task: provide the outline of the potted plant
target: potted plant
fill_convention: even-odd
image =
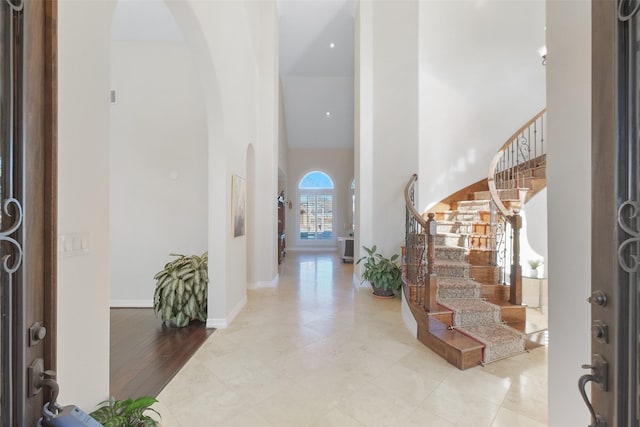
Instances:
[[[537,268],[544,263],[539,259],[533,259],[528,261],[529,264],[531,269],[531,277],[537,277],[538,273]]]
[[[377,252],[377,246],[373,245],[370,249],[363,245],[363,248],[368,254],[358,259],[357,264],[360,264],[363,260],[364,271],[362,276],[364,281],[368,281],[372,287],[374,295],[384,297],[392,297],[395,291],[399,290],[401,286],[401,269],[398,261],[399,255],[395,254],[388,258]]]
[[[150,407],[158,401],[155,398],[146,396],[135,399],[117,400],[113,397],[99,404],[99,408],[89,415],[105,427],[159,427],[159,422],[144,413],[150,411],[154,412],[160,417],[159,413]]]
[[[207,314],[208,264],[208,253],[206,252],[201,256],[188,256],[176,254],[169,254],[178,258],[166,264],[164,268],[154,276],[156,283],[154,295],[154,307],[156,314],[160,316],[164,323],[172,326],[183,327],[188,325],[193,320],[198,319],[205,322]]]

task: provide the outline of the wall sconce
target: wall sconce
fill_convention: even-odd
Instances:
[[[547,59],[546,60],[547,53],[547,49],[546,45],[544,45],[537,49],[537,51],[538,53],[542,59],[542,65],[546,65]]]

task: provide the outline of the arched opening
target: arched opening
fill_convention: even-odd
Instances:
[[[111,306],[151,306],[153,276],[170,258],[169,253],[201,254],[208,249],[208,161],[208,135],[204,96],[192,51],[171,10],[163,1],[145,2],[117,1],[112,21],[111,56],[110,184],[110,250]],[[135,254],[136,262],[131,262],[131,254]]]
[[[330,176],[321,171],[312,171],[305,174],[299,182],[298,187],[298,196],[299,214],[297,223],[298,239],[301,243],[314,243],[335,242],[334,223],[334,209],[335,197],[334,190],[335,186]]]

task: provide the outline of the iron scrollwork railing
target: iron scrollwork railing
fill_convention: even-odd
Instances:
[[[525,201],[527,191],[531,186],[539,171],[543,171],[546,166],[546,156],[545,129],[546,109],[543,109],[524,125],[514,133],[500,149],[494,157],[489,168],[488,182],[491,195],[499,211],[506,217],[512,216],[521,209]]]
[[[520,264],[519,236],[522,220],[520,213],[529,195],[536,191],[535,184],[537,178],[545,177],[546,171],[546,136],[545,131],[546,109],[543,109],[513,134],[500,149],[494,157],[490,165],[488,177],[488,184],[492,202],[496,209],[491,221],[492,233],[495,237],[495,263],[500,269],[500,281],[504,284],[510,283],[510,302],[514,304],[522,304],[522,274]]]
[[[437,278],[434,269],[436,225],[434,214],[430,213],[427,220],[415,209],[415,184],[417,180],[417,174],[413,174],[405,188],[406,218],[406,224],[405,247],[403,265],[403,281],[409,288],[409,297],[411,301],[428,311],[435,309],[436,302]]]
[[[417,179],[417,175],[415,173],[405,189],[406,216],[405,245],[405,255],[406,277],[412,283],[423,283],[426,271],[425,269],[426,261],[426,236],[424,233],[426,226],[426,222],[415,209],[415,183]]]
[[[13,197],[9,197],[3,201],[2,208],[2,217],[5,218],[9,217],[14,219],[13,223],[5,230],[0,230],[0,242],[3,242],[2,249],[2,271],[11,275],[17,271],[21,264],[23,252],[21,243],[14,237],[16,233],[22,225],[23,215],[22,207],[19,201]],[[7,248],[7,245],[11,247],[11,249]]]

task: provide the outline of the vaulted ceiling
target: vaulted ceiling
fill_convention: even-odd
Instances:
[[[354,30],[355,0],[277,0],[280,25],[280,75],[282,84],[289,146],[295,148],[352,148],[354,136]]]

